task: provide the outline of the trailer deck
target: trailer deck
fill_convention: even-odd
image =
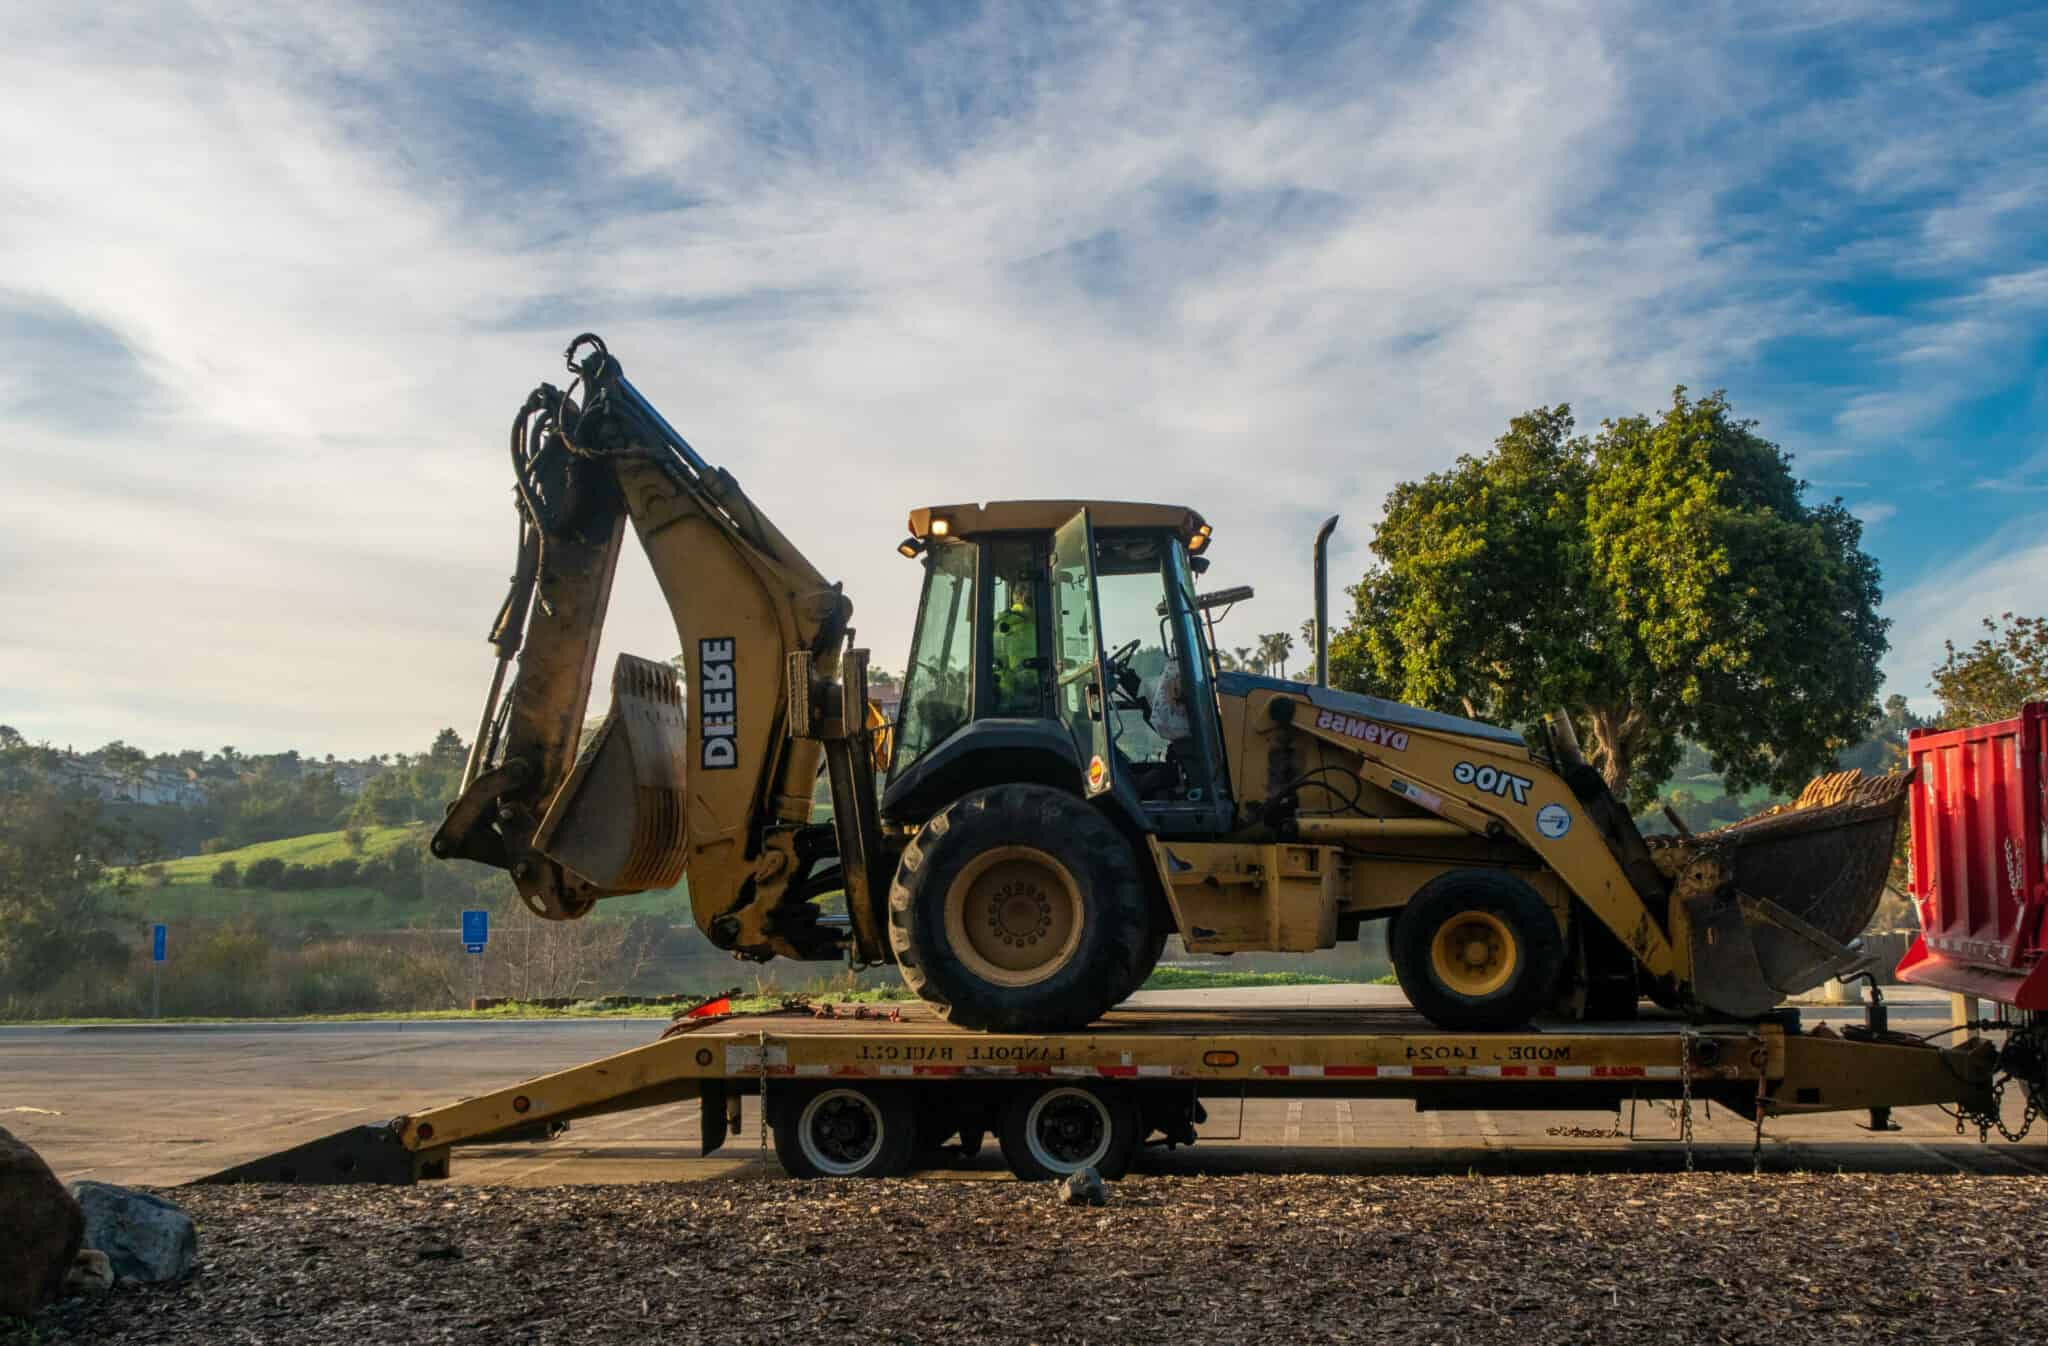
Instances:
[[[656,1041],[591,1062],[398,1118],[385,1127],[361,1127],[221,1172],[213,1181],[404,1182],[446,1177],[455,1146],[549,1135],[575,1119],[700,1099],[703,1153],[713,1153],[740,1126],[790,1125],[796,1105],[827,1090],[900,1101],[926,1141],[957,1135],[965,1148],[1001,1126],[1006,1110],[1055,1088],[1143,1106],[1141,1125],[1175,1143],[1193,1143],[1193,1129],[1174,1120],[1202,1100],[1264,1096],[1412,1098],[1418,1109],[1592,1109],[1656,1099],[1710,1101],[1754,1117],[1934,1104],[1989,1105],[1993,1050],[1981,1041],[1940,1049],[1907,1037],[1854,1029],[1801,1031],[1795,1014],[1756,1024],[1689,1024],[1675,1018],[1537,1025],[1515,1032],[1447,1033],[1406,1009],[1120,1009],[1082,1032],[1032,1035],[988,1034],[953,1028],[917,1005],[886,1013],[844,1005],[828,1017],[800,1010],[676,1022]]]

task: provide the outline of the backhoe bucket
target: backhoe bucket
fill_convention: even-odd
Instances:
[[[1861,967],[1869,960],[1852,944],[1864,930],[1881,898],[1907,793],[1907,778],[1899,773],[1870,779],[1852,771],[1815,778],[1794,802],[1722,828],[1692,836],[1649,838],[1653,860],[1670,880],[1690,933],[1692,998],[1709,1011],[1750,1018],[1767,1012],[1783,1000]]]
[[[686,861],[685,728],[680,686],[671,666],[621,653],[614,670],[612,706],[596,735],[581,749],[570,774],[549,805],[535,839],[535,848],[597,887],[619,893],[673,887],[682,877]]]

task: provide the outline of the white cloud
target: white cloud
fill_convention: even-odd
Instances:
[[[1745,162],[1718,148],[1709,166],[1681,151],[1758,95],[1760,76],[1703,52],[1697,35],[1626,29],[1619,10],[1509,7],[1378,11],[1277,71],[1258,60],[1260,12],[985,11],[941,33],[882,32],[766,6],[692,8],[606,45],[374,10],[140,11],[118,29],[58,14],[0,47],[0,102],[19,147],[0,162],[0,241],[19,308],[61,314],[128,361],[88,382],[61,346],[0,369],[0,410],[36,409],[33,430],[2,441],[0,709],[26,732],[70,739],[367,752],[423,743],[440,724],[470,729],[512,533],[502,439],[513,408],[577,329],[601,330],[642,389],[853,595],[861,636],[893,667],[907,642],[917,571],[892,551],[908,506],[1028,495],[1169,498],[1198,506],[1217,524],[1217,578],[1257,583],[1266,598],[1231,619],[1235,641],[1307,615],[1307,545],[1316,519],[1341,510],[1337,569],[1356,573],[1382,497],[1395,482],[1487,444],[1516,410],[1571,396],[1585,418],[1661,404],[1674,382],[1701,384],[1788,326],[1833,321],[1749,241],[1716,225],[1716,200]],[[665,656],[675,643],[653,583],[627,558],[609,647]],[[1983,343],[1958,327],[1883,348],[1938,381]],[[49,412],[52,404],[123,414],[116,429]],[[1987,240],[2012,221],[1996,213],[1946,236]]]

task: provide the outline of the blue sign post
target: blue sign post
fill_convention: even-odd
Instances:
[[[487,910],[469,909],[462,912],[461,934],[466,953],[473,955],[483,954],[489,935],[489,914]],[[476,1009],[481,996],[482,963],[479,957],[475,969],[472,1009]]]
[[[152,936],[152,1019],[160,1017],[160,978],[161,966],[167,959],[167,925],[160,923],[153,925]]]

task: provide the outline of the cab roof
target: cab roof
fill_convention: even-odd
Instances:
[[[934,536],[934,523],[943,522],[945,526],[936,536],[966,537],[999,532],[1052,532],[1070,521],[1080,510],[1087,509],[1096,528],[1161,528],[1173,530],[1185,544],[1207,534],[1208,526],[1199,513],[1185,506],[1118,501],[1030,500],[922,507],[909,512],[910,536],[923,541]]]

